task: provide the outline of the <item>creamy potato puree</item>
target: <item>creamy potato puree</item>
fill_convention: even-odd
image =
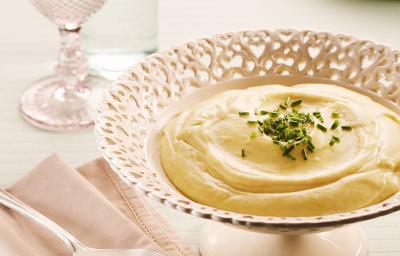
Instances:
[[[221,209],[255,215],[284,216],[308,216],[323,215],[349,211],[378,203],[399,191],[400,151],[400,116],[365,96],[337,86],[320,84],[301,84],[294,86],[270,85],[254,87],[248,89],[227,91],[201,102],[186,110],[168,122],[164,129],[161,144],[161,159],[162,165],[171,182],[186,196],[197,202]],[[255,125],[247,125],[246,120],[256,120],[255,111],[264,110],[272,111],[281,103],[286,100],[289,95],[291,99],[302,99],[302,103],[297,109],[308,113],[317,110],[321,113],[328,131],[324,132],[314,127],[309,132],[316,150],[308,156],[308,160],[303,160],[297,147],[293,153],[297,159],[293,160],[282,156],[282,151],[269,136],[260,133]],[[340,112],[340,123],[352,125],[352,131],[330,130],[330,124],[335,120],[330,117],[332,112]],[[340,137],[340,142],[330,147],[329,142],[332,135]],[[247,117],[241,117],[237,114],[243,110],[251,114]],[[246,157],[241,156],[241,149],[246,149]],[[254,139],[249,136],[254,131],[258,133]]]

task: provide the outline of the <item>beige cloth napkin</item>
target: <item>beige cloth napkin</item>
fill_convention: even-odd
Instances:
[[[8,189],[10,193],[48,217],[71,233],[84,244],[90,247],[99,248],[160,248],[169,256],[190,256],[194,255],[190,249],[168,224],[147,204],[140,192],[135,191],[120,180],[103,159],[94,160],[76,170],[60,159],[56,154],[45,160],[19,181]],[[70,255],[64,244],[49,231],[25,217],[0,205],[0,256],[25,256]]]

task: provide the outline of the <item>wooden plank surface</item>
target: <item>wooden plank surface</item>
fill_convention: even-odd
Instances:
[[[19,1],[3,0],[0,10],[0,119],[0,186],[5,186],[15,181],[42,159],[55,151],[73,165],[81,164],[99,155],[92,132],[67,133],[63,134],[45,132],[34,128],[22,121],[18,113],[18,100],[23,89],[32,81],[51,72],[51,64],[57,53],[58,45],[58,37],[56,28],[35,10],[27,0]],[[215,33],[242,29],[263,28],[271,29],[280,28],[291,28],[320,30],[351,34],[383,43],[398,49],[400,48],[400,1],[326,0],[281,0],[277,1],[263,0],[232,1],[228,0],[161,0],[159,4],[159,35],[160,49],[202,36]],[[362,223],[369,240],[370,256],[400,256],[400,214],[393,214],[388,216]],[[192,246],[196,247],[199,231],[205,221],[155,204],[168,221],[178,230]]]

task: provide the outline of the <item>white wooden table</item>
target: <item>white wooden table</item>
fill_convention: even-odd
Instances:
[[[21,120],[17,109],[19,97],[23,89],[32,81],[51,72],[52,64],[58,49],[58,34],[54,26],[37,12],[27,0],[22,1],[0,0],[0,84],[1,88],[0,101],[0,186],[5,186],[15,181],[42,159],[54,152],[58,153],[66,160],[75,165],[81,164],[99,155],[93,134],[89,132],[59,134],[42,131],[32,127]],[[400,49],[400,2],[393,1],[331,0],[322,1],[318,0],[248,0],[244,1],[230,0],[161,0],[159,8],[160,48],[164,48],[199,36],[233,30],[255,28],[290,28],[323,30],[356,35],[361,38],[371,39]],[[400,214],[393,214],[361,224],[369,237],[370,256],[400,256]],[[197,218],[168,209],[163,206],[156,206],[191,245],[196,246],[199,230],[204,221]]]

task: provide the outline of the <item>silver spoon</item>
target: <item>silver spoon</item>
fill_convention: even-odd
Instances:
[[[98,249],[90,248],[84,245],[80,242],[73,236],[58,225],[43,215],[17,199],[6,191],[0,188],[0,203],[7,207],[16,211],[32,219],[36,222],[46,227],[56,235],[67,245],[68,249],[72,252],[74,256],[166,256],[158,251],[147,249]]]

